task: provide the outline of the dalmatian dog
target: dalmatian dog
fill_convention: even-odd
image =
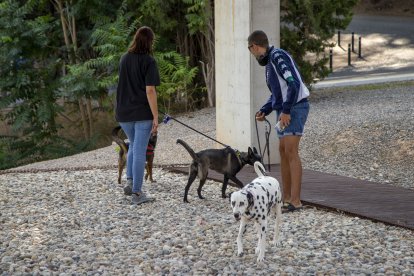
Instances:
[[[265,169],[260,162],[254,162],[254,168],[258,176],[257,178],[240,190],[231,194],[230,199],[234,217],[238,221],[240,221],[240,226],[237,239],[238,253],[239,257],[243,255],[243,251],[242,236],[246,230],[246,226],[249,221],[254,221],[257,230],[258,238],[258,243],[255,252],[258,255],[257,262],[261,262],[264,260],[266,240],[266,235],[268,231],[268,220],[271,213],[276,214],[276,221],[273,244],[280,245],[279,229],[281,224],[282,209],[282,197],[279,183],[275,178],[264,175]]]

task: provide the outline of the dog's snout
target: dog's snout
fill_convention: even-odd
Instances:
[[[234,213],[234,217],[236,220],[240,220],[241,216],[240,218],[240,213]]]

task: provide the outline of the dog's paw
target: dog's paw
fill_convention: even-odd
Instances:
[[[279,246],[281,245],[281,241],[279,240],[273,240],[272,243],[272,245]]]
[[[259,255],[257,259],[257,262],[260,263],[264,261],[264,253],[263,255]]]

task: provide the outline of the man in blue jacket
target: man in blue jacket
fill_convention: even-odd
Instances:
[[[303,82],[299,72],[293,59],[286,51],[269,45],[267,35],[262,31],[258,30],[253,32],[248,38],[248,48],[251,54],[254,55],[260,65],[265,67],[266,82],[271,94],[268,100],[256,114],[256,120],[261,121],[275,109],[279,127],[276,128],[278,136],[280,140],[279,146],[279,150],[281,158],[281,170],[283,189],[284,212],[300,210],[302,206],[300,198],[302,174],[302,167],[299,152],[299,144],[309,112],[309,105],[308,101],[309,91]]]

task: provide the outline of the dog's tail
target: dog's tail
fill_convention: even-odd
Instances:
[[[261,162],[257,161],[254,164],[254,168],[257,175],[260,177],[266,176],[266,171],[264,167]]]
[[[195,162],[199,162],[199,158],[192,148],[185,142],[183,140],[179,139],[177,139],[176,143],[179,144],[181,144],[188,152],[191,156]]]
[[[124,141],[118,136],[118,134],[121,129],[121,128],[119,125],[112,130],[112,140],[118,144],[122,151],[123,150],[125,153],[128,152],[128,147]]]

